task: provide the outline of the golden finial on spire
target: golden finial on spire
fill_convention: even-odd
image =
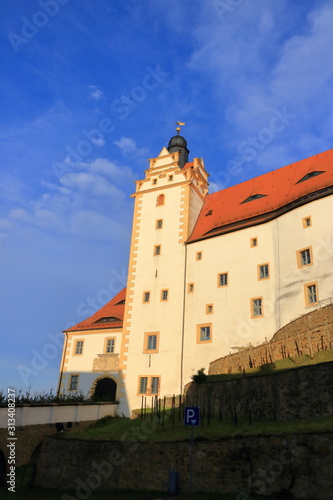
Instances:
[[[179,127],[184,126],[187,124],[184,122],[177,121],[177,122],[174,123],[178,126],[177,127],[176,129],[178,136],[181,130],[181,128]]]

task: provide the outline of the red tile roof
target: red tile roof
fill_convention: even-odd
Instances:
[[[121,328],[123,325],[123,320],[124,314],[125,304],[118,304],[126,299],[126,288],[124,288],[114,297],[106,304],[94,314],[76,325],[64,331],[69,332],[94,329]],[[114,317],[120,320],[119,321],[105,322],[97,322],[103,318],[109,318]]]
[[[211,194],[207,196],[191,235],[187,241],[191,242],[236,230],[240,228],[262,223],[276,217],[282,213],[321,196],[329,194],[326,188],[333,186],[333,150],[329,150],[315,156],[308,158],[254,178],[247,181]],[[303,177],[314,171],[325,172],[309,178],[303,182],[299,182]],[[248,198],[257,195],[266,195],[246,202]]]

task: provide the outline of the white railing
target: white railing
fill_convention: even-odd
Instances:
[[[332,297],[325,299],[321,300],[318,302],[319,308],[321,308],[331,304],[333,304],[333,297]]]

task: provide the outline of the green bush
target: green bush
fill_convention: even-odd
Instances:
[[[193,375],[191,378],[195,383],[199,384],[203,383],[207,381],[207,377],[208,377],[204,372],[205,368],[202,368],[197,371],[197,374]]]

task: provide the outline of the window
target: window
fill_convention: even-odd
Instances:
[[[197,325],[197,343],[211,343],[212,341],[212,325],[213,324],[209,323],[207,324],[203,324]]]
[[[196,260],[202,260],[202,252],[196,252]]]
[[[168,299],[168,290],[166,289],[162,290],[161,291],[161,301],[167,301]]]
[[[70,391],[74,391],[78,389],[78,380],[79,376],[77,375],[71,375],[70,379],[69,388]]]
[[[312,251],[311,247],[303,249],[302,249],[297,252],[297,264],[299,268],[304,267],[311,265],[312,265],[313,261],[312,256]]]
[[[269,277],[269,263],[265,264],[258,265],[258,280],[262,280],[270,278]]]
[[[159,390],[159,377],[151,377],[151,394],[158,394]]]
[[[217,286],[220,287],[227,286],[228,284],[228,273],[222,273],[218,274],[218,281]]]
[[[107,353],[113,353],[115,348],[115,339],[114,337],[112,338],[107,338],[105,339],[105,343],[104,352]]]
[[[157,183],[157,179],[153,179],[153,185],[156,185]]]
[[[257,237],[254,237],[250,239],[250,247],[257,247],[258,245],[258,241]]]
[[[312,225],[312,223],[311,216],[307,216],[309,217],[304,217],[302,220],[303,228],[311,227]]]
[[[160,377],[156,376],[141,376],[143,377],[139,377],[139,394],[152,395],[158,394],[159,393],[160,381]]]
[[[139,393],[142,394],[146,394],[147,392],[148,381],[148,377],[140,377],[139,388]]]
[[[74,351],[74,355],[82,355],[83,351],[83,347],[84,341],[82,340],[76,340],[75,342]]]
[[[164,205],[164,203],[165,199],[164,194],[161,194],[157,196],[157,200],[156,205],[159,206]]]
[[[188,283],[188,293],[193,293],[194,291],[194,283]]]
[[[145,303],[149,303],[150,301],[150,291],[144,291],[143,294],[143,302]]]
[[[125,304],[125,300],[122,300],[120,301],[116,304],[114,305],[121,305]]]
[[[326,171],[313,171],[311,172],[310,172],[300,179],[296,184],[303,182],[311,178],[319,175],[325,172]]]
[[[259,199],[263,197],[268,196],[264,194],[255,194],[250,196],[242,202],[240,203],[242,204],[258,199]]]
[[[206,304],[206,314],[212,314],[213,312],[213,304]]]
[[[147,350],[156,350],[157,340],[157,336],[155,335],[149,335],[148,338],[147,346]]]
[[[143,352],[149,354],[156,353],[158,352],[159,344],[159,332],[144,332],[144,337]]]
[[[111,317],[104,317],[99,319],[94,323],[107,323],[114,322],[118,322],[122,321],[120,319],[113,316]]]
[[[161,246],[159,245],[155,245],[154,248],[154,255],[156,256],[161,254]]]
[[[258,297],[260,298],[255,298],[251,299],[251,317],[254,318],[263,316],[263,303],[262,298]]]
[[[156,229],[158,229],[162,228],[163,224],[163,220],[161,218],[160,220],[156,220]]]
[[[150,354],[159,352],[158,351],[159,345],[159,332],[145,332],[144,337],[144,339],[143,352],[146,353]]]
[[[169,181],[172,181],[173,179],[173,175],[169,175]]]
[[[313,283],[308,283],[304,285],[305,297],[305,305],[308,306],[314,305],[318,303],[318,286],[317,282],[311,282]]]

